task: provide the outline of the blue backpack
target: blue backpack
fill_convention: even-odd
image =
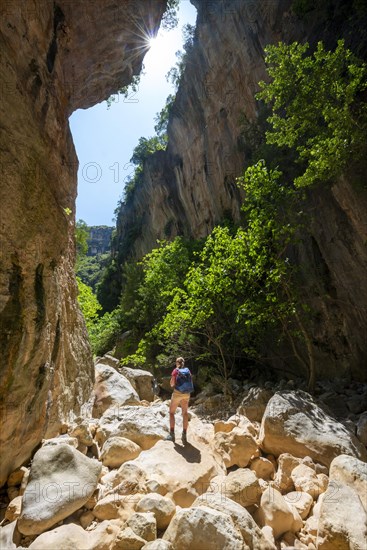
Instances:
[[[185,368],[180,368],[178,369],[178,373],[176,379],[175,389],[183,393],[190,393],[194,391],[191,372],[190,371],[187,367],[183,367]]]

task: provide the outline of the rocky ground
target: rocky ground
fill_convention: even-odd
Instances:
[[[0,533],[0,549],[65,550],[217,550],[274,549],[366,550],[367,490],[367,440],[366,385],[337,382],[319,384],[314,398],[304,391],[295,389],[296,382],[267,383],[257,386],[248,382],[234,389],[237,394],[237,407],[225,416],[223,412],[223,397],[207,390],[197,396],[191,409],[187,444],[183,445],[180,437],[182,426],[180,412],[176,416],[176,443],[164,440],[168,433],[168,402],[154,396],[152,389],[152,375],[144,371],[120,368],[118,361],[108,355],[97,361],[95,390],[82,415],[61,426],[59,437],[43,441],[29,466],[17,469],[9,477],[1,495],[3,512]]]

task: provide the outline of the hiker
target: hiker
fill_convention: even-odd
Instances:
[[[170,415],[170,434],[166,439],[175,442],[175,435],[174,431],[175,427],[175,412],[178,406],[181,405],[183,420],[182,442],[185,446],[187,442],[188,414],[188,409],[190,394],[193,390],[192,376],[190,370],[184,366],[184,358],[178,357],[176,360],[176,368],[172,371],[170,383],[170,386],[174,388],[171,399],[169,411]]]

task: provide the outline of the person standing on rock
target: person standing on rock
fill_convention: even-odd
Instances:
[[[192,375],[190,371],[185,365],[185,359],[179,356],[176,360],[176,366],[171,375],[170,386],[175,389],[172,394],[169,411],[170,417],[170,433],[166,439],[175,442],[175,412],[178,406],[181,405],[183,420],[182,442],[185,446],[187,442],[188,414],[188,410],[190,395],[194,388],[193,389]]]

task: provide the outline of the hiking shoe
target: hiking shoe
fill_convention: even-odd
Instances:
[[[188,433],[184,432],[182,434],[182,442],[185,446],[187,443],[187,434]]]
[[[175,436],[174,432],[170,432],[168,436],[165,439],[165,440],[175,442]]]

